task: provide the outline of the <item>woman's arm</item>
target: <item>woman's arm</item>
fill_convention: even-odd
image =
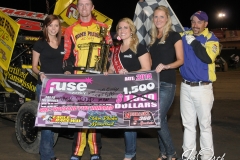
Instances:
[[[40,55],[39,53],[33,50],[32,54],[33,52],[32,65],[32,69],[34,73],[38,74],[40,71],[38,68],[38,64]]]
[[[183,47],[182,40],[178,40],[174,45],[175,50],[176,54],[176,61],[172,63],[168,64],[164,64],[160,63],[156,68],[157,69],[155,69],[157,73],[161,72],[163,70],[170,69],[174,69],[182,65],[184,61]]]
[[[170,68],[177,68],[183,64],[184,62],[184,54],[182,40],[178,40],[174,45],[175,50],[176,54],[176,61],[170,64],[167,65],[170,65]]]
[[[112,62],[111,63],[109,67],[108,72],[109,74],[113,74],[114,72],[114,68]]]
[[[139,70],[138,71],[138,72],[143,71],[147,71],[151,70],[151,60],[150,55],[148,52],[139,57],[138,58],[141,65],[141,69]]]
[[[40,79],[42,80],[46,77],[43,72],[40,72],[40,70],[38,68],[39,59],[40,55],[39,53],[33,50],[32,66],[32,68],[33,72],[39,75],[40,75]]]

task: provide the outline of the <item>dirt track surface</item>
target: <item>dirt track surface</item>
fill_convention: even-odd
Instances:
[[[215,100],[212,112],[212,123],[214,143],[216,160],[218,156],[222,157],[225,153],[224,160],[239,160],[240,136],[240,71],[229,71],[227,72],[217,72],[218,79],[214,84],[214,90]],[[38,160],[40,159],[38,154],[30,154],[25,152],[18,144],[15,135],[14,126],[14,122],[0,118],[0,160]],[[102,142],[103,140],[102,156],[103,160],[122,160],[124,156],[124,149],[123,130],[111,129],[113,130],[102,130]],[[156,129],[138,129],[137,150],[137,160],[156,160],[159,152],[158,147]],[[181,150],[183,133],[179,107],[180,107],[179,98],[179,90],[181,78],[178,72],[177,74],[177,89],[175,99],[171,109],[169,112],[169,126],[176,149],[179,156],[182,154],[182,148]],[[60,160],[68,160],[70,155],[72,140],[61,137],[59,137],[55,150],[56,156],[60,158]],[[87,147],[82,160],[89,160],[89,152]],[[199,151],[199,142],[197,148]]]

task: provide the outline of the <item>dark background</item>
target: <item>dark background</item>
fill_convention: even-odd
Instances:
[[[209,16],[209,23],[208,27],[211,29],[219,28],[240,29],[240,2],[237,0],[178,0],[168,0],[168,2],[177,16],[181,23],[185,27],[190,27],[190,16],[195,12],[199,10],[205,11]],[[113,19],[113,26],[111,30],[114,32],[118,20],[124,17],[128,17],[133,19],[134,13],[138,0],[94,0],[95,8],[97,10],[109,17]],[[32,11],[45,13],[47,12],[46,7],[46,0],[1,0],[0,5],[1,7],[5,7]],[[54,7],[56,0],[48,0],[50,8],[50,13],[53,13]],[[227,16],[224,18],[220,18],[217,16],[219,12],[224,12]]]

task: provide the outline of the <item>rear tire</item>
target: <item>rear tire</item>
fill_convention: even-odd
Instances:
[[[29,153],[38,154],[39,152],[39,148],[41,136],[41,132],[40,128],[36,127],[35,126],[35,120],[37,112],[38,104],[38,102],[36,101],[31,101],[23,104],[20,108],[17,114],[15,125],[15,127],[16,137],[19,144],[25,151]],[[54,133],[54,143],[55,145],[58,137],[58,133]]]

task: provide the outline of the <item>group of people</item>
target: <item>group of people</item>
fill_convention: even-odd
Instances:
[[[200,130],[200,145],[201,149],[205,149],[201,154],[201,160],[208,160],[213,154],[213,142],[211,126],[211,111],[214,99],[213,95],[212,84],[216,79],[214,62],[216,57],[219,53],[219,43],[217,38],[206,28],[208,24],[208,17],[206,13],[202,11],[198,11],[190,17],[191,23],[191,30],[179,34],[171,29],[172,24],[170,14],[168,8],[164,6],[157,6],[153,12],[151,32],[151,40],[148,46],[140,44],[136,32],[136,28],[132,20],[128,18],[124,18],[119,21],[116,27],[117,35],[122,42],[120,46],[115,46],[108,71],[103,74],[126,74],[129,72],[136,72],[154,70],[160,75],[159,99],[161,128],[157,130],[158,134],[159,147],[160,153],[157,160],[173,160],[178,159],[168,127],[167,118],[167,114],[173,102],[176,88],[176,69],[180,68],[182,79],[180,95],[180,106],[182,121],[184,128],[183,147],[183,154],[182,159],[192,159],[196,154],[196,127],[198,118]],[[33,54],[32,69],[39,77],[37,88],[38,99],[39,97],[42,81],[45,77],[45,73],[58,74],[82,74],[81,68],[86,65],[88,49],[84,48],[85,44],[92,42],[101,42],[101,37],[97,36],[83,34],[89,31],[99,33],[100,27],[108,28],[105,24],[97,21],[92,17],[91,12],[94,8],[92,0],[78,0],[77,7],[79,14],[79,20],[75,23],[66,29],[64,39],[61,39],[61,28],[60,21],[56,15],[48,15],[44,23],[44,38],[36,42],[33,48]],[[89,146],[91,155],[90,160],[101,160],[101,135],[97,129],[79,129],[74,135],[72,150],[70,160],[81,160],[87,141]],[[40,155],[41,160],[58,160],[55,155],[53,150],[54,140],[53,136],[55,131],[50,128],[43,128],[41,132]],[[124,133],[125,143],[125,155],[124,160],[136,160],[136,147],[137,131],[130,129],[126,129]],[[112,40],[109,32],[104,39],[107,44],[112,45]],[[79,35],[89,36],[89,38],[81,39]],[[98,50],[92,53],[97,56]],[[38,65],[41,66],[39,71]]]

